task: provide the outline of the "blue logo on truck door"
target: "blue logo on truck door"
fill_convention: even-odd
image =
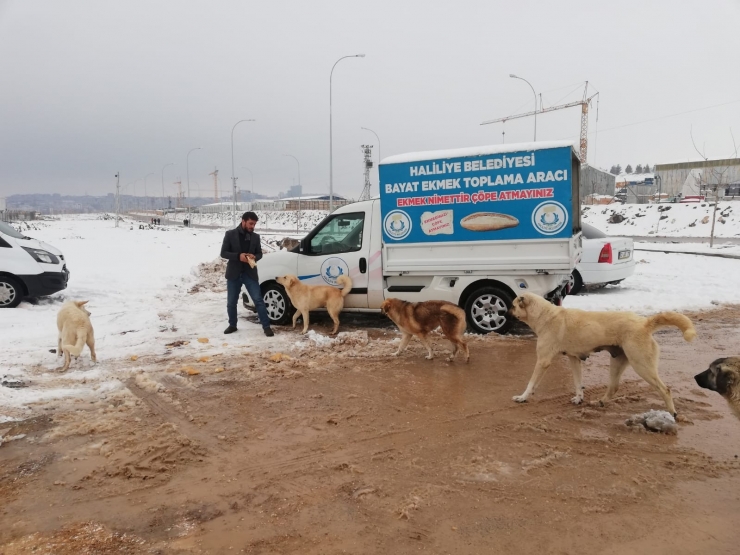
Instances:
[[[380,164],[380,191],[384,241],[408,243],[507,240],[571,237],[570,226],[573,182],[572,169],[572,149],[569,145],[527,151],[488,154]]]

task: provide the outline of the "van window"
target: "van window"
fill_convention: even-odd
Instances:
[[[320,255],[350,252],[360,250],[362,246],[362,239],[365,213],[336,214],[324,221],[323,225],[317,229],[310,239],[308,254]]]
[[[0,232],[6,235],[16,239],[26,239],[26,237],[20,233],[7,223],[0,221]]]

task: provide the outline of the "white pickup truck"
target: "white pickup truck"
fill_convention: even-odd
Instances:
[[[354,286],[345,300],[345,311],[376,312],[385,298],[395,297],[408,301],[447,300],[464,308],[472,331],[505,333],[513,323],[507,311],[518,292],[531,291],[559,303],[566,292],[569,277],[581,254],[580,211],[578,181],[580,163],[570,142],[496,146],[409,154],[385,158],[380,165],[380,198],[345,205],[328,216],[292,250],[266,254],[258,265],[262,292],[273,324],[288,324],[294,311],[286,294],[274,278],[293,273],[307,284],[335,286],[338,275],[350,275]],[[253,302],[243,293],[245,307],[253,309]]]

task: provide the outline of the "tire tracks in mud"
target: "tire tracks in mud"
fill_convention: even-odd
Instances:
[[[143,389],[137,384],[133,378],[129,378],[123,382],[130,392],[144,404],[159,422],[159,424],[173,424],[180,433],[189,439],[197,441],[207,448],[214,449],[218,447],[219,441],[214,438],[213,434],[206,432],[197,425],[192,423],[188,419],[172,406],[172,404],[157,392],[150,392]]]

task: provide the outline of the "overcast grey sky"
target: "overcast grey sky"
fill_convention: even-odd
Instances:
[[[191,195],[212,195],[211,171],[218,166],[221,187],[231,187],[231,128],[239,119],[254,118],[257,122],[240,124],[234,134],[235,166],[240,188],[252,188],[247,166],[253,171],[255,192],[274,195],[297,181],[297,165],[288,153],[299,159],[304,192],[329,192],[329,72],[341,56],[364,53],[366,57],[339,62],[333,76],[334,192],[356,198],[363,186],[361,143],[378,144],[373,135],[359,128],[368,126],[380,135],[382,156],[406,152],[501,143],[502,125],[479,126],[482,121],[533,109],[534,100],[528,84],[508,77],[513,72],[529,80],[547,105],[580,99],[586,79],[600,93],[598,126],[594,103],[590,118],[589,163],[608,168],[614,163],[660,163],[698,159],[688,131],[710,158],[728,157],[733,151],[730,127],[740,142],[739,2],[735,0],[562,1],[330,1],[124,0],[0,0],[0,197],[28,191],[99,195],[114,191],[116,170],[123,186],[150,173],[147,193],[161,195],[162,165],[174,162],[164,173],[166,193],[172,194],[177,176],[186,182],[186,154],[190,148],[203,147],[190,155]],[[538,116],[537,140],[578,139],[580,127],[579,107]],[[506,123],[506,143],[532,140],[532,118]],[[143,195],[143,181],[137,182],[136,192]],[[691,110],[695,112],[647,121]]]

